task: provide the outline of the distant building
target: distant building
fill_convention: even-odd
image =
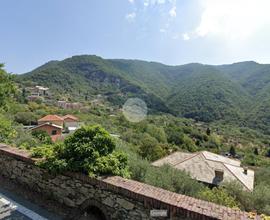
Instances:
[[[72,132],[76,130],[76,128],[77,130],[79,126],[79,122],[78,118],[72,115],[66,115],[61,118],[64,120],[64,124],[66,128],[67,128],[69,132]]]
[[[61,126],[63,129],[64,123],[64,119],[61,117],[57,115],[48,115],[38,120],[38,125],[45,124],[45,123],[49,123]]]
[[[222,156],[206,151],[200,151],[202,152],[192,153],[176,152],[168,156],[158,160],[152,163],[152,165],[157,166],[161,166],[167,164],[177,169],[185,171],[191,175],[191,177],[199,181],[213,186],[217,186],[224,182],[236,181],[244,187],[242,188],[249,191],[253,191],[254,181],[254,171],[246,168],[241,167],[241,162],[238,160],[232,159]]]
[[[48,122],[46,123],[44,123],[36,126],[30,129],[30,130],[35,131],[44,131],[48,133],[51,137],[57,135],[57,136],[61,136],[62,135],[62,131],[63,127],[55,124],[52,124]]]
[[[31,101],[35,101],[39,99],[42,100],[44,100],[44,98],[49,96],[49,88],[41,86],[34,86],[36,87],[31,87],[24,89],[29,93],[31,94],[28,96],[28,100]]]
[[[51,137],[53,141],[59,140],[63,140],[65,138],[64,137],[62,133],[64,131],[68,132],[73,132],[79,128],[79,119],[76,117],[72,115],[66,115],[62,117],[57,115],[47,115],[42,118],[38,120],[38,125],[29,129],[33,131],[38,130],[46,131]]]
[[[82,108],[82,104],[77,102],[72,103],[72,102],[61,101],[57,101],[57,106],[64,109],[80,109]]]

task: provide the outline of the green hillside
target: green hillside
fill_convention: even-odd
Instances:
[[[198,64],[194,63],[185,65],[175,66],[164,65],[160,63],[135,60],[111,59],[103,59],[97,56],[83,55],[69,58],[62,61],[52,61],[28,73],[17,76],[17,81],[25,85],[30,84],[39,84],[50,87],[51,91],[59,98],[66,97],[72,100],[84,100],[86,97],[89,101],[99,94],[103,95],[114,105],[120,106],[125,102],[128,97],[138,97],[144,99],[151,111],[158,112],[168,112],[178,116],[182,116],[195,119],[200,121],[211,122],[219,120],[265,130],[270,124],[270,111],[268,111],[270,96],[270,65],[264,65],[253,62],[244,62],[227,65],[214,66]]]

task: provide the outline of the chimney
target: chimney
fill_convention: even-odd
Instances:
[[[245,167],[243,168],[244,170],[243,172],[246,176],[248,172],[248,169]]]
[[[223,180],[224,172],[224,171],[220,169],[216,169],[215,172],[215,179],[216,177],[219,181]]]

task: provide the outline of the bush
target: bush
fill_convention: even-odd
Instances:
[[[201,199],[211,202],[226,206],[233,208],[239,208],[240,205],[239,204],[234,197],[229,194],[226,189],[222,188],[218,188],[214,187],[212,190],[208,188],[203,189],[203,190],[198,193],[198,197]]]
[[[16,135],[12,140],[12,144],[20,148],[28,149],[32,149],[30,148],[35,147],[39,144],[39,141],[33,137],[29,131],[25,130],[24,130],[22,126],[18,126],[14,129],[16,129]]]
[[[256,210],[260,213],[261,213],[265,214],[270,215],[270,190],[269,185],[264,184],[260,184],[256,186],[253,193],[253,203],[255,210]]]
[[[35,138],[36,138],[43,144],[52,144],[52,140],[48,133],[45,131],[39,130],[35,130],[37,131],[33,131],[32,134]]]
[[[165,165],[163,166],[158,168],[154,167],[151,167],[147,172],[145,176],[145,182],[149,184],[182,194],[193,196],[197,195],[199,191],[203,189],[204,187],[203,185],[192,179],[189,175],[184,172],[171,167],[169,165]]]
[[[16,113],[15,117],[15,121],[24,125],[28,125],[35,124],[37,119],[37,117],[31,112],[20,112]]]
[[[44,155],[45,159],[39,163],[40,166],[48,169],[52,172],[61,172],[66,170],[70,171],[81,172],[91,176],[106,175],[114,174],[112,175],[119,175],[125,177],[129,177],[129,174],[127,164],[127,157],[124,153],[120,152],[115,152],[115,144],[109,133],[99,126],[92,126],[94,127],[86,126],[88,127],[83,127],[74,132],[74,134],[70,136],[65,140],[63,144],[56,145],[52,148],[52,152],[44,150]],[[37,156],[37,153],[32,154]]]
[[[238,203],[240,208],[243,210],[250,211],[254,210],[253,206],[253,202],[252,193],[248,191],[243,190],[243,187],[237,182],[232,181],[232,182],[222,184],[230,196],[235,198],[235,199]]]
[[[156,139],[148,134],[145,134],[142,140],[141,139],[141,144],[139,148],[139,154],[144,158],[150,160],[148,161],[153,161],[158,159],[165,155],[166,155],[166,151],[161,147]]]
[[[0,113],[0,143],[11,143],[14,138],[15,138],[17,134],[16,130],[12,127],[12,121],[8,119],[7,118],[7,117]]]
[[[152,137],[156,138],[159,142],[164,143],[168,142],[167,141],[166,133],[165,132],[163,128],[160,128],[154,125],[149,124],[148,126],[147,124],[146,132],[150,134]]]

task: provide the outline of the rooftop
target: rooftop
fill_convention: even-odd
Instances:
[[[234,180],[238,182],[242,185],[244,189],[251,191],[253,190],[254,180],[254,171],[252,170],[243,168],[240,161],[221,156],[207,151],[202,151],[200,152],[192,153],[176,152],[168,156],[156,161],[151,164],[157,166],[161,166],[165,164],[168,164],[176,169],[183,170],[189,173],[191,177],[199,181],[204,182],[209,184],[218,185],[222,182],[229,182]],[[221,180],[216,178],[216,171],[221,171],[223,174],[223,179]]]
[[[38,120],[39,121],[63,121],[63,118],[57,115],[46,115],[46,116]]]
[[[30,130],[34,130],[41,127],[46,126],[50,126],[56,128],[62,129],[64,127],[57,125],[47,122],[48,123],[46,123],[32,127],[31,129],[30,127]]]
[[[62,119],[64,120],[68,118],[74,120],[74,121],[78,121],[78,118],[72,115],[68,115],[70,114],[63,116]]]

